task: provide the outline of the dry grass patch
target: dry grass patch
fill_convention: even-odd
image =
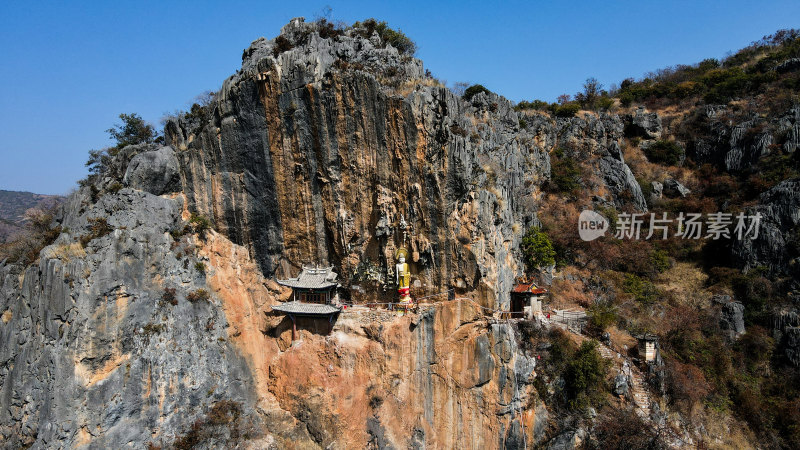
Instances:
[[[611,343],[611,347],[623,355],[627,354],[628,349],[634,348],[637,344],[637,340],[628,333],[628,332],[621,330],[615,326],[609,326],[606,330],[609,334]]]
[[[710,299],[713,294],[706,286],[708,275],[704,273],[700,267],[693,263],[683,262],[677,262],[669,269],[660,275],[655,283],[658,288],[659,288],[675,301],[677,305],[688,306],[698,308],[704,308],[710,306]]]
[[[749,449],[758,448],[755,444],[757,440],[753,434],[745,424],[727,414],[715,411],[710,408],[704,408],[699,414],[698,421],[704,424],[705,431],[708,437],[703,443],[708,449]]]
[[[592,302],[591,297],[586,288],[583,282],[578,279],[571,280],[564,277],[567,275],[576,275],[578,271],[572,268],[566,268],[561,277],[554,279],[550,289],[550,306],[555,309],[564,309],[587,308]]]
[[[77,242],[74,242],[69,244],[61,244],[51,251],[50,257],[58,259],[65,263],[69,262],[75,258],[82,258],[86,256],[86,252],[81,244]]]
[[[426,78],[422,79],[417,79],[407,80],[399,84],[399,86],[395,89],[395,93],[404,97],[405,97],[417,90],[418,86],[431,87],[445,87],[445,84],[439,80],[434,78]],[[383,79],[382,76],[379,80],[382,84],[391,85],[391,79]]]

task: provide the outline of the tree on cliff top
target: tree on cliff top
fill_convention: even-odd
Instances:
[[[416,53],[417,49],[416,43],[403,33],[401,29],[395,30],[389,27],[386,21],[377,21],[374,17],[361,22],[355,22],[353,26],[363,37],[368,38],[376,31],[383,42],[390,45],[402,53],[412,56]]]
[[[470,101],[472,97],[480,93],[484,93],[489,94],[492,92],[481,84],[475,84],[465,89],[463,96],[464,100]]]
[[[154,127],[135,113],[127,114],[123,113],[118,116],[124,122],[106,130],[111,139],[117,140],[116,146],[99,150],[89,150],[89,158],[85,164],[89,171],[89,177],[78,182],[82,186],[88,186],[103,175],[109,175],[113,178],[121,180],[128,162],[134,155],[129,154],[116,164],[113,164],[115,158],[125,146],[139,144],[153,144],[158,137]]]
[[[549,237],[537,227],[531,227],[526,233],[521,242],[521,247],[525,263],[529,271],[531,271],[537,268],[549,266],[555,264],[555,251]]]
[[[153,143],[157,134],[153,126],[146,122],[136,113],[127,114],[123,113],[118,116],[124,122],[121,124],[117,124],[105,131],[110,135],[110,139],[116,139],[118,148],[130,145],[145,143]]]

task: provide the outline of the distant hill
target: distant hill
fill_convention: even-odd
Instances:
[[[37,194],[29,192],[23,192],[0,190],[0,243],[6,242],[15,234],[22,230],[25,220],[25,213],[28,209],[38,207],[45,207],[56,204],[62,201],[64,197],[58,196]]]

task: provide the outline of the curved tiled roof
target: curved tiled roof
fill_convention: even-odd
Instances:
[[[337,279],[338,275],[334,272],[332,267],[323,268],[307,267],[304,266],[301,272],[297,278],[290,278],[286,280],[278,280],[278,283],[287,287],[303,289],[327,289],[338,286]]]
[[[543,294],[547,292],[547,290],[542,288],[538,288],[534,283],[517,283],[512,290],[513,293],[528,293],[532,294],[539,295]]]
[[[288,314],[309,315],[326,315],[341,312],[341,307],[325,304],[306,303],[297,301],[292,301],[281,304],[272,306],[272,310],[283,312]]]

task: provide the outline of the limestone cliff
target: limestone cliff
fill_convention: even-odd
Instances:
[[[37,448],[115,448],[179,442],[195,430],[191,426],[221,401],[243,405],[242,432],[254,446],[360,448],[372,442],[378,445],[452,447],[456,442],[489,448],[520,440],[524,429],[532,443],[536,431],[535,394],[531,393],[534,363],[518,349],[512,328],[504,324],[489,325],[479,308],[469,301],[445,302],[420,313],[399,317],[392,313],[348,312],[337,321],[332,334],[316,333],[312,323],[300,325],[301,342],[291,346],[287,321],[271,315],[269,306],[286,294],[273,281],[264,278],[246,250],[213,231],[203,240],[189,234],[176,241],[170,233],[181,221],[183,197],[160,197],[126,188],[91,205],[87,195],[74,195],[67,204],[63,224],[70,228],[57,242],[43,250],[38,264],[21,270],[15,266],[0,266],[3,316],[0,380],[1,391],[0,434],[4,446],[31,445]],[[108,232],[91,234],[97,218],[105,218]],[[73,241],[73,236],[92,235],[85,249]],[[233,442],[229,436],[213,436],[217,445]],[[209,298],[195,298],[201,289],[208,289]]]
[[[365,36],[353,29],[330,32],[296,18],[273,40],[258,39],[244,52],[242,69],[226,81],[212,103],[200,111],[170,121],[165,128],[166,146],[143,145],[120,148],[106,173],[68,198],[57,219],[63,233],[28,268],[0,262],[0,445],[42,448],[116,448],[152,445],[303,448],[424,447],[514,448],[542,440],[548,412],[533,390],[534,359],[519,348],[511,326],[488,319],[478,306],[505,306],[514,277],[522,273],[517,252],[524,229],[537,222],[537,200],[550,172],[549,152],[563,144],[585,156],[598,175],[587,178],[604,201],[646,210],[645,200],[618,147],[626,122],[612,115],[557,120],[543,115],[523,121],[507,99],[481,92],[466,102],[425,74],[421,62],[384,44],[377,34]],[[303,263],[333,264],[354,301],[379,299],[392,282],[392,256],[404,238],[397,226],[402,216],[411,226],[408,241],[416,296],[452,289],[468,299],[442,302],[406,317],[356,309],[340,316],[329,336],[313,323],[300,323],[301,342],[290,346],[288,322],[272,314],[270,306],[287,295],[273,280],[294,274]],[[192,216],[210,218],[213,230],[203,231],[189,223]]]
[[[466,102],[425,74],[420,61],[379,44],[378,36],[363,37],[352,28],[333,38],[322,38],[313,25],[295,19],[282,30],[281,37],[295,47],[280,53],[275,41],[257,40],[245,51],[242,69],[225,83],[201,120],[194,116],[171,121],[166,128],[167,142],[175,148],[181,163],[181,177],[189,209],[212,218],[217,229],[236,243],[248,247],[266,276],[292,276],[303,263],[333,264],[340,272],[345,284],[374,297],[391,276],[394,249],[403,242],[397,224],[403,216],[412,227],[409,240],[417,293],[434,293],[453,288],[469,293],[485,305],[506,304],[513,278],[522,272],[515,254],[523,232],[535,222],[540,184],[550,176],[549,153],[560,143],[585,144],[597,158],[600,189],[607,187],[615,199],[631,197],[636,208],[647,209],[641,190],[623,160],[617,141],[622,138],[623,122],[616,116],[552,120],[543,116],[529,126],[504,97],[482,93]]]

